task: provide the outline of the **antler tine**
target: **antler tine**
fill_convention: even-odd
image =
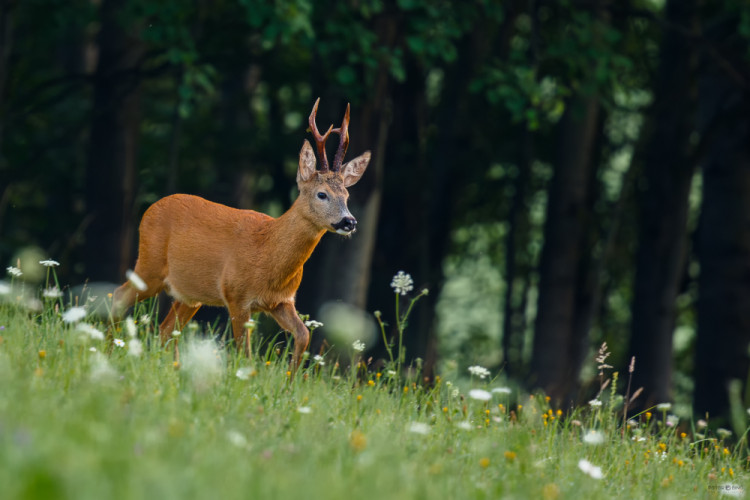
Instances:
[[[341,127],[332,130],[340,135],[340,139],[339,146],[334,158],[334,162],[332,167],[332,171],[336,172],[340,170],[345,155],[348,147],[349,141],[348,127],[350,116],[350,105],[348,102],[345,114]]]
[[[333,126],[331,125],[325,134],[321,135],[318,130],[315,121],[320,98],[318,98],[315,103],[309,118],[310,129],[315,140],[319,158],[321,163],[320,172],[327,172],[329,169],[325,148],[325,144],[328,137],[333,130]]]

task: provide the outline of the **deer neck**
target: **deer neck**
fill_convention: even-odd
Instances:
[[[309,258],[325,232],[310,221],[305,215],[301,202],[297,199],[290,209],[274,221],[272,229],[269,235],[269,242],[272,248],[275,248],[277,253],[274,257],[276,263],[275,268],[279,281],[283,283],[300,273],[304,264]]]

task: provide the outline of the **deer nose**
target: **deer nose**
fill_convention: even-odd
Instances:
[[[333,224],[333,227],[337,232],[345,234],[353,231],[356,229],[357,221],[352,217],[346,217],[342,218],[340,222]]]

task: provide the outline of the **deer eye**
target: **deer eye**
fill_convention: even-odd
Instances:
[[[318,192],[317,195],[318,199],[322,200],[326,200],[328,197],[326,193],[322,192]]]

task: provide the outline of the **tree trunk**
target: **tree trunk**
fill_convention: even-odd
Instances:
[[[683,34],[668,29],[662,42],[651,117],[651,132],[644,155],[643,188],[639,194],[638,242],[631,328],[630,356],[636,356],[636,369],[633,376],[634,388],[644,387],[640,408],[671,400],[672,354],[672,339],[675,322],[675,302],[683,274],[688,240],[686,235],[690,188],[695,167],[689,156],[689,138],[691,133],[693,101],[691,96],[692,48]],[[671,24],[687,27],[694,13],[694,2],[687,0],[669,0],[666,9],[666,19]]]
[[[592,156],[596,140],[599,109],[598,101],[595,96],[575,98],[569,105],[560,123],[560,142],[558,160],[551,183],[544,231],[545,239],[541,257],[538,308],[531,364],[531,384],[542,389],[557,402],[567,399],[575,386],[578,374],[571,361],[576,357],[580,342],[573,338],[580,291],[583,259],[589,249],[585,247],[590,215],[590,180],[594,166]]]
[[[3,147],[5,106],[5,87],[8,75],[8,65],[12,44],[12,28],[13,6],[11,0],[0,0],[0,168],[4,164]]]
[[[708,74],[699,81],[699,121],[702,134],[706,137],[708,127],[716,127],[710,135],[713,139],[706,149],[706,160],[703,166],[703,201],[697,241],[697,252],[700,264],[697,344],[696,349],[694,410],[699,415],[709,414],[714,419],[727,415],[729,408],[727,386],[731,379],[741,380],[746,390],[750,364],[747,347],[750,343],[750,94],[732,81],[724,68],[718,68],[712,55],[707,55],[702,62],[709,66]],[[737,18],[714,24],[707,32],[721,42],[735,41],[733,48],[737,54],[745,54],[747,44],[737,35]]]
[[[126,269],[134,265],[133,249],[134,233],[133,213],[134,185],[140,117],[139,78],[136,72],[143,45],[124,29],[118,16],[125,4],[125,0],[104,0],[101,7],[101,27],[98,37],[99,56],[95,77],[93,111],[86,177],[86,206],[92,221],[86,232],[84,252],[87,279],[121,281]]]
[[[523,263],[525,268],[521,268],[521,261],[518,257],[518,250],[524,251],[528,242],[529,216],[527,208],[527,193],[529,188],[533,158],[533,135],[527,126],[521,131],[522,141],[521,159],[518,168],[518,174],[514,181],[513,195],[508,215],[508,231],[504,242],[505,248],[504,277],[505,285],[502,336],[503,368],[509,376],[515,376],[519,374],[522,362],[522,345],[525,328],[526,302],[525,292],[527,287],[529,270],[528,262]],[[516,279],[518,270],[523,279]]]

